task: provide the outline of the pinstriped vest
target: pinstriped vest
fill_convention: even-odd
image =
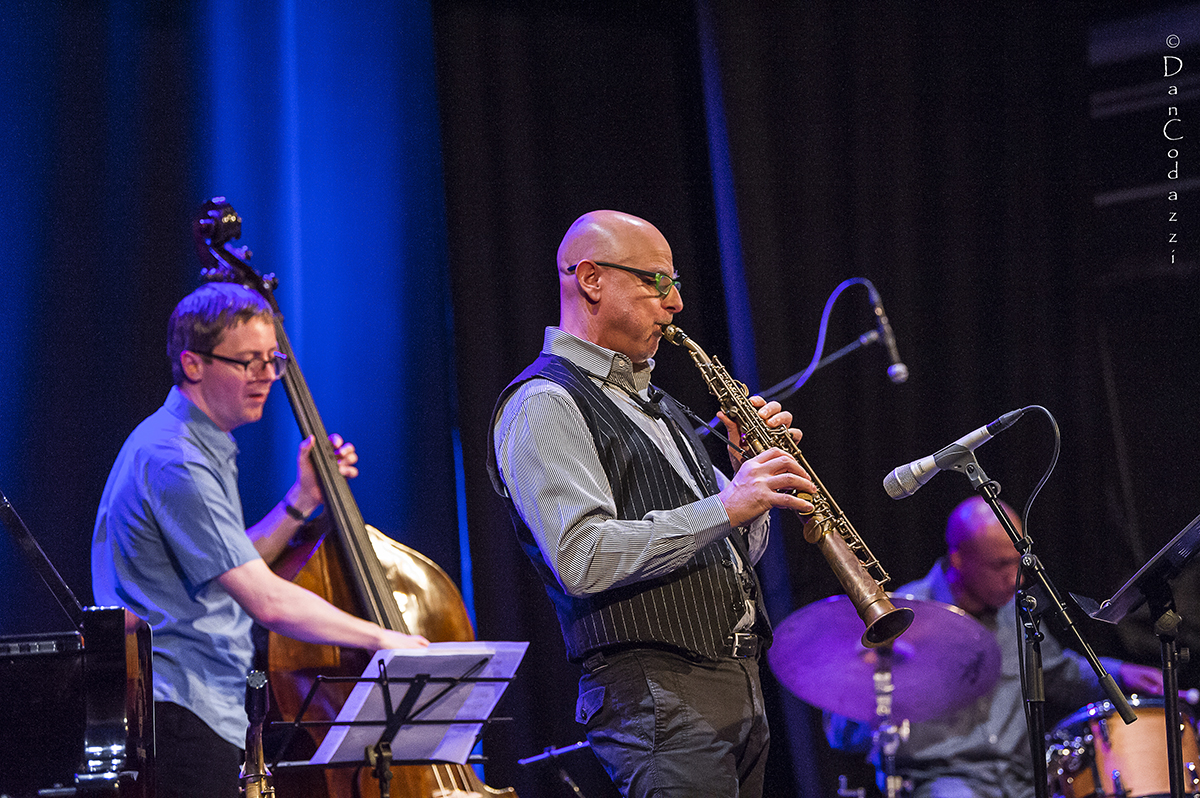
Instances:
[[[570,660],[580,661],[593,651],[615,645],[640,644],[664,645],[710,659],[720,658],[727,639],[743,613],[743,593],[724,541],[710,543],[674,572],[584,597],[573,597],[565,592],[544,559],[531,531],[524,523],[500,480],[493,439],[489,443],[489,472],[498,491],[506,499],[520,543],[541,576],[559,619]],[[613,491],[618,519],[636,520],[655,510],[671,509],[695,501],[695,495],[657,447],[585,373],[567,359],[544,354],[510,384],[496,404],[497,414],[510,394],[525,381],[539,376],[563,386],[575,401],[585,419]],[[691,442],[711,491],[716,492],[711,460],[687,424],[682,425]],[[756,603],[760,626],[769,628],[761,599]],[[664,395],[663,404],[675,401]]]

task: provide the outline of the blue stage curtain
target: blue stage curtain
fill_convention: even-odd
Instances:
[[[375,2],[343,7],[299,0],[266,4],[111,2],[14,4],[1,37],[8,87],[0,101],[0,140],[5,148],[0,184],[8,198],[9,243],[0,311],[0,485],[83,603],[91,602],[88,551],[96,504],[119,445],[139,421],[160,405],[171,384],[165,349],[166,321],[177,300],[202,282],[191,238],[192,215],[208,197],[224,194],[243,217],[243,236],[258,271],[276,274],[287,330],[326,426],[357,445],[363,473],[351,484],[367,521],[436,561],[458,582],[462,568],[458,490],[450,302],[430,8],[421,2]],[[295,477],[298,430],[280,384],[262,422],[238,429],[242,498],[250,524],[274,505]],[[6,575],[0,633],[34,631],[66,620],[5,540],[0,565]]]
[[[224,194],[243,217],[243,241],[257,253],[252,264],[279,277],[278,297],[288,333],[327,427],[357,444],[363,471],[352,485],[367,521],[437,561],[457,579],[459,552],[455,468],[451,327],[430,10],[424,3],[371,2],[344,7],[300,0],[262,8],[225,0],[206,6],[207,115],[210,121],[204,184],[208,194]],[[250,519],[268,510],[293,480],[297,427],[279,395],[267,423],[242,432],[243,499]]]

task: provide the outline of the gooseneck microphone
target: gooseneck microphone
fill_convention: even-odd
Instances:
[[[880,335],[885,346],[892,364],[887,371],[888,375],[892,382],[897,384],[904,383],[910,374],[907,367],[901,360],[899,355],[895,337],[882,305],[881,297],[873,286],[869,286],[870,299],[872,303]]]
[[[888,495],[894,499],[901,499],[912,495],[938,472],[954,464],[960,455],[974,450],[1003,430],[1009,427],[1025,412],[1024,408],[1003,415],[994,421],[967,434],[937,452],[894,469],[884,478],[883,485]]]

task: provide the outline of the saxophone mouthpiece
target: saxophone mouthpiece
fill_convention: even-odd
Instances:
[[[660,325],[663,333],[663,337],[673,344],[680,344],[683,337],[685,337],[681,330],[677,326],[673,324]]]

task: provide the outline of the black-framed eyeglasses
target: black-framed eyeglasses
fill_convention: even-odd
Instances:
[[[681,290],[681,281],[677,278],[664,273],[638,269],[615,263],[599,261],[591,261],[598,265],[621,270],[637,275],[648,283],[652,284],[659,294],[665,297],[670,293],[672,287]],[[573,274],[581,261],[567,268],[566,273]]]
[[[288,359],[286,355],[280,352],[272,352],[269,359],[258,358],[247,360],[241,360],[219,355],[212,352],[202,352],[196,351],[195,354],[210,358],[234,365],[242,366],[245,376],[256,378],[267,373],[274,380],[281,378],[286,370]]]

